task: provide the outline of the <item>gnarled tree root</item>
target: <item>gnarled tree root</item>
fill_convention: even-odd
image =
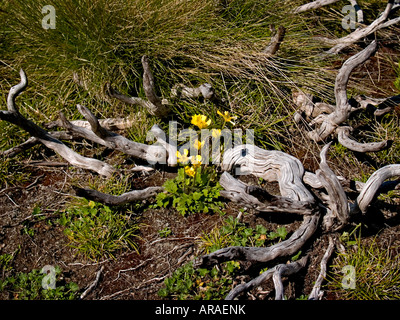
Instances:
[[[283,241],[269,247],[244,247],[236,246],[223,248],[201,257],[195,260],[194,267],[208,267],[227,261],[234,260],[256,262],[267,262],[279,257],[291,255],[297,252],[315,232],[317,228],[320,215],[316,214],[311,216],[304,216],[303,222],[299,228],[291,235],[289,239]]]
[[[122,205],[130,202],[142,200],[152,197],[163,191],[165,189],[162,187],[149,187],[145,189],[141,190],[135,190],[122,194],[118,196],[108,194],[100,192],[96,190],[74,187],[77,196],[83,197],[87,199],[102,203],[108,205]]]
[[[286,264],[280,264],[264,272],[259,276],[248,282],[237,286],[229,292],[225,299],[226,300],[232,300],[242,293],[251,290],[251,289],[261,285],[272,277],[274,282],[275,290],[275,300],[284,300],[284,289],[282,281],[282,277],[291,275],[296,273],[302,269],[307,264],[308,256],[303,256],[300,260]]]

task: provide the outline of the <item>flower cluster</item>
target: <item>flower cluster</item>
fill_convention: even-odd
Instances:
[[[195,177],[197,169],[201,168],[202,162],[202,157],[199,155],[189,157],[189,149],[183,149],[182,153],[179,151],[176,152],[177,162],[185,166],[184,169],[185,173],[190,177]],[[211,119],[208,119],[206,115],[197,114],[193,116],[192,115],[191,124],[195,125],[199,130],[208,128],[211,124]],[[228,122],[234,125],[235,124],[232,120],[236,119],[236,116],[231,116],[228,111],[223,112],[217,111],[218,114],[223,117],[224,121],[224,125]],[[200,141],[196,139],[193,144],[193,147],[197,150],[201,150],[205,143],[205,141]],[[221,135],[221,129],[215,129],[214,127],[211,131],[212,137],[217,140]],[[188,164],[191,163],[191,166]]]
[[[188,157],[188,153],[189,153],[188,149],[184,149],[182,155],[178,150],[176,154],[178,163],[180,163],[187,166],[184,167],[184,169],[186,174],[191,177],[194,177],[198,168],[200,168],[202,159],[201,155],[199,155]],[[192,166],[185,165],[190,161],[192,164]]]

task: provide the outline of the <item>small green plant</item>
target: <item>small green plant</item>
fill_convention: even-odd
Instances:
[[[220,208],[223,207],[223,202],[219,200],[221,187],[219,183],[216,179],[216,173],[212,168],[208,167],[203,168],[198,167],[194,169],[194,174],[187,174],[188,169],[183,168],[179,168],[176,178],[168,180],[163,185],[166,191],[165,193],[159,193],[156,198],[156,207],[166,207],[171,206],[184,216],[188,214],[199,212],[207,213],[214,212],[222,213]]]
[[[0,280],[0,291],[8,291],[11,299],[20,300],[72,300],[77,298],[77,293],[79,289],[78,285],[73,282],[65,283],[61,280],[61,270],[57,265],[54,269],[55,275],[55,289],[45,289],[43,285],[43,280],[46,274],[37,269],[33,269],[31,272],[27,273],[20,272],[13,276],[7,277],[4,281]]]
[[[219,265],[220,267],[214,267],[211,269],[194,269],[192,262],[190,262],[184,266],[176,270],[171,277],[164,280],[164,287],[159,290],[158,295],[163,298],[167,298],[181,300],[219,300],[224,298],[232,288],[233,278],[236,275],[240,268],[239,262],[231,261]]]
[[[285,240],[288,233],[285,227],[283,225],[282,227],[278,227],[276,231],[275,232],[271,232],[268,234],[268,238],[271,240],[279,239],[279,241],[284,240]]]
[[[360,236],[354,236],[355,241],[348,241],[349,237],[345,234],[344,238],[346,246],[346,251],[337,255],[332,266],[332,271],[327,275],[328,282],[327,286],[331,291],[336,293],[339,299],[360,300],[383,300],[400,299],[400,289],[399,285],[400,279],[400,254],[394,254],[396,248],[380,248],[374,238],[369,245],[363,243]],[[344,278],[350,276],[344,272],[349,270],[349,266],[353,270],[351,274],[354,287],[343,285]]]
[[[9,254],[4,254],[0,255],[0,272],[3,273],[12,270],[12,268],[10,265],[14,257],[13,255]]]
[[[59,223],[65,227],[64,231],[71,242],[70,245],[78,250],[78,253],[90,259],[95,260],[106,257],[114,257],[115,252],[124,249],[133,249],[137,250],[137,246],[135,240],[138,236],[138,232],[140,225],[127,211],[119,212],[105,205],[91,201],[83,200],[81,204],[69,208],[60,216]]]
[[[209,269],[194,269],[191,262],[175,271],[171,277],[165,279],[164,286],[158,293],[160,297],[178,299],[202,299],[206,300],[215,299],[223,299],[229,292],[232,288],[234,279],[239,273],[241,264],[237,261],[229,261]],[[261,225],[257,225],[255,229],[248,227],[237,219],[229,215],[224,221],[222,225],[201,236],[200,241],[200,247],[203,252],[209,253],[228,246],[264,246],[267,239],[267,229]]]
[[[399,92],[400,90],[400,61],[398,64],[398,67],[396,71],[397,71],[397,77],[395,81],[394,82],[394,86],[396,87]]]
[[[222,226],[218,228],[215,228],[208,233],[204,233],[201,237],[200,247],[207,253],[209,253],[228,246],[253,246],[260,247],[264,245],[267,239],[267,229],[261,225],[257,225],[255,229],[248,227],[243,223],[238,221],[235,217],[229,216],[225,220]]]
[[[165,238],[171,235],[172,234],[172,230],[168,227],[166,227],[163,229],[158,231],[158,233],[161,238]]]

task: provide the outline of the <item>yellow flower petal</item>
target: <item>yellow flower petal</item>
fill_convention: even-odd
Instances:
[[[207,116],[198,114],[199,115],[196,115],[192,116],[191,124],[195,125],[196,126],[200,129],[203,129],[208,127],[211,123],[211,119],[207,120]]]
[[[200,167],[202,163],[202,159],[201,155],[195,155],[197,156],[192,156],[191,159],[192,164],[195,170],[196,169]]]
[[[197,138],[194,143],[194,147],[198,150],[200,150],[204,144],[206,142],[204,141],[200,142]]]
[[[212,129],[212,137],[217,138],[219,138],[221,135],[221,129]]]
[[[188,176],[193,177],[195,176],[196,172],[195,168],[193,167],[185,166],[185,172]]]
[[[222,113],[219,111],[217,111],[218,114],[223,117],[223,118],[225,122],[229,122],[233,124],[233,125],[235,124],[232,120],[232,119],[234,120],[238,117],[234,116],[231,116],[228,111],[226,111],[223,113]]]
[[[185,164],[189,162],[188,151],[189,153],[188,149],[184,149],[182,154],[178,151],[176,152],[177,160],[180,163]]]

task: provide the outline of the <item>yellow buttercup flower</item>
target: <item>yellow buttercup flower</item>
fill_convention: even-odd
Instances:
[[[184,169],[186,174],[191,177],[194,177],[196,173],[196,171],[194,167],[187,166],[186,165]]]
[[[232,119],[234,120],[238,117],[236,116],[231,116],[228,111],[226,111],[223,113],[222,113],[219,111],[217,111],[218,114],[223,117],[223,118],[225,122],[229,122],[234,125],[236,124],[232,121]]]
[[[212,136],[212,137],[216,138],[216,139],[220,137],[221,135],[221,129],[213,129],[211,130]]]
[[[204,144],[206,142],[204,141],[200,142],[197,138],[194,143],[194,147],[198,150],[200,150]]]
[[[194,169],[195,169],[199,168],[202,163],[202,159],[201,155],[195,155],[197,156],[192,156],[191,159],[192,164]]]
[[[176,152],[177,160],[180,163],[185,164],[189,162],[188,151],[189,153],[188,149],[184,149],[182,154],[178,151]]]
[[[211,123],[211,119],[207,120],[207,116],[198,114],[199,115],[196,115],[192,116],[191,124],[195,125],[196,126],[200,129],[203,129],[208,127]]]

